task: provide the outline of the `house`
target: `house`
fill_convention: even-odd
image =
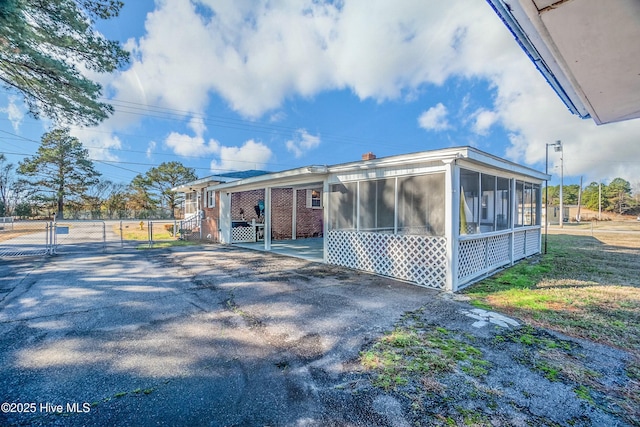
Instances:
[[[303,245],[305,239],[321,240],[321,258],[324,262],[400,279],[419,285],[445,290],[456,291],[502,267],[539,252],[541,248],[541,185],[547,175],[470,147],[460,147],[379,158],[369,152],[359,161],[329,166],[317,165],[207,184],[208,196],[216,200],[219,242],[229,244],[258,242],[264,250],[271,250],[282,241]],[[192,189],[195,182],[181,186]]]
[[[226,183],[246,178],[267,174],[269,172],[256,170],[247,170],[249,171],[230,172],[225,174],[213,175],[203,178],[172,188],[172,191],[183,195],[182,210],[183,218],[180,229],[183,236],[193,237],[201,240],[204,239],[215,242],[219,241],[219,210],[217,207],[219,203],[216,192],[211,189],[213,185],[217,184]]]
[[[640,2],[636,0],[487,0],[514,36],[516,40],[572,113],[584,118],[590,117],[598,124],[611,123],[640,117],[640,42]]]

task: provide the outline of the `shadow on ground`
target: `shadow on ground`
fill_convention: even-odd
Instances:
[[[545,372],[523,356],[528,351],[508,336],[519,329],[490,322],[477,328],[471,307],[449,295],[384,278],[302,260],[222,246],[161,251],[134,251],[115,254],[70,254],[39,261],[24,259],[0,263],[0,401],[10,403],[0,415],[1,425],[392,425],[464,423],[478,413],[482,422],[507,425],[560,424],[608,425],[620,422],[616,410],[600,407],[578,396],[569,381],[547,379]],[[415,327],[418,321],[425,330],[441,328],[457,341],[471,344],[489,364],[486,375],[471,375],[456,365],[432,382],[425,382],[428,372],[409,373],[407,382],[394,388],[378,386],[378,372],[364,369],[358,360],[362,351],[370,350],[384,333],[400,326]],[[588,361],[600,359],[613,381],[623,381],[624,353],[572,340],[570,345]]]

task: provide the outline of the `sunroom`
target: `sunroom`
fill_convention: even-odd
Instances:
[[[504,266],[541,251],[541,185],[548,175],[469,147],[460,147],[376,159],[371,156],[365,160],[332,166],[314,166],[270,174],[216,186],[230,203],[221,203],[221,218],[228,218],[221,234],[228,236],[227,243],[231,243],[234,223],[233,201],[240,198],[239,193],[260,191],[259,199],[264,202],[264,250],[270,250],[272,243],[283,237],[273,231],[284,214],[288,219],[296,209],[297,197],[293,196],[293,204],[277,204],[274,196],[286,190],[287,198],[301,190],[320,198],[316,219],[322,218],[323,262],[401,279],[418,285],[450,291],[456,291]]]

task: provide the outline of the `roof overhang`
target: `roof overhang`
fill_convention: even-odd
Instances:
[[[640,25],[640,0],[487,0],[513,34],[520,45],[572,113],[584,118],[591,117],[598,124],[611,123],[640,117]]]
[[[216,190],[224,190],[231,192],[248,191],[258,189],[263,189],[268,187],[275,188],[281,187],[294,188],[313,187],[322,184],[328,172],[328,166],[323,166],[312,165],[299,168],[252,177],[219,184],[212,187]]]
[[[457,147],[406,154],[368,160],[363,160],[330,166],[320,166],[314,165],[223,183],[218,184],[211,187],[213,189],[230,193],[268,188],[311,188],[322,184],[326,178],[332,175],[358,171],[400,167],[438,163],[442,164],[458,160],[462,160],[494,169],[506,171],[520,177],[529,177],[538,181],[543,181],[549,179],[548,175],[531,168],[509,161],[471,147]]]
[[[178,192],[183,193],[195,191],[218,184],[223,183],[235,181],[239,180],[241,178],[232,178],[221,176],[209,176],[180,185],[175,187],[170,190],[173,192]]]

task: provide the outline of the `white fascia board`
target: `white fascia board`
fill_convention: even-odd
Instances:
[[[466,158],[458,162],[462,167],[467,162],[483,166],[508,172],[517,175],[532,178],[538,181],[550,180],[551,176],[536,170],[492,155],[487,153],[476,150],[471,148]]]
[[[413,164],[441,161],[448,159],[452,159],[464,157],[469,147],[459,147],[455,148],[427,151],[393,156],[370,160],[352,162],[328,167],[331,174],[337,174],[362,170],[383,168],[393,166],[401,166]]]
[[[520,46],[564,103],[570,111],[584,119],[591,117],[589,105],[584,94],[576,91],[579,86],[575,80],[571,78],[571,73],[565,72],[568,67],[564,64],[558,61],[559,54],[554,54],[555,44],[538,15],[538,11],[534,3],[530,0],[487,0],[496,13],[511,32]]]
[[[170,190],[173,192],[186,192],[190,189],[199,189],[214,185],[220,183],[235,181],[239,180],[239,178],[232,178],[220,176],[211,176],[192,181],[173,188]]]

